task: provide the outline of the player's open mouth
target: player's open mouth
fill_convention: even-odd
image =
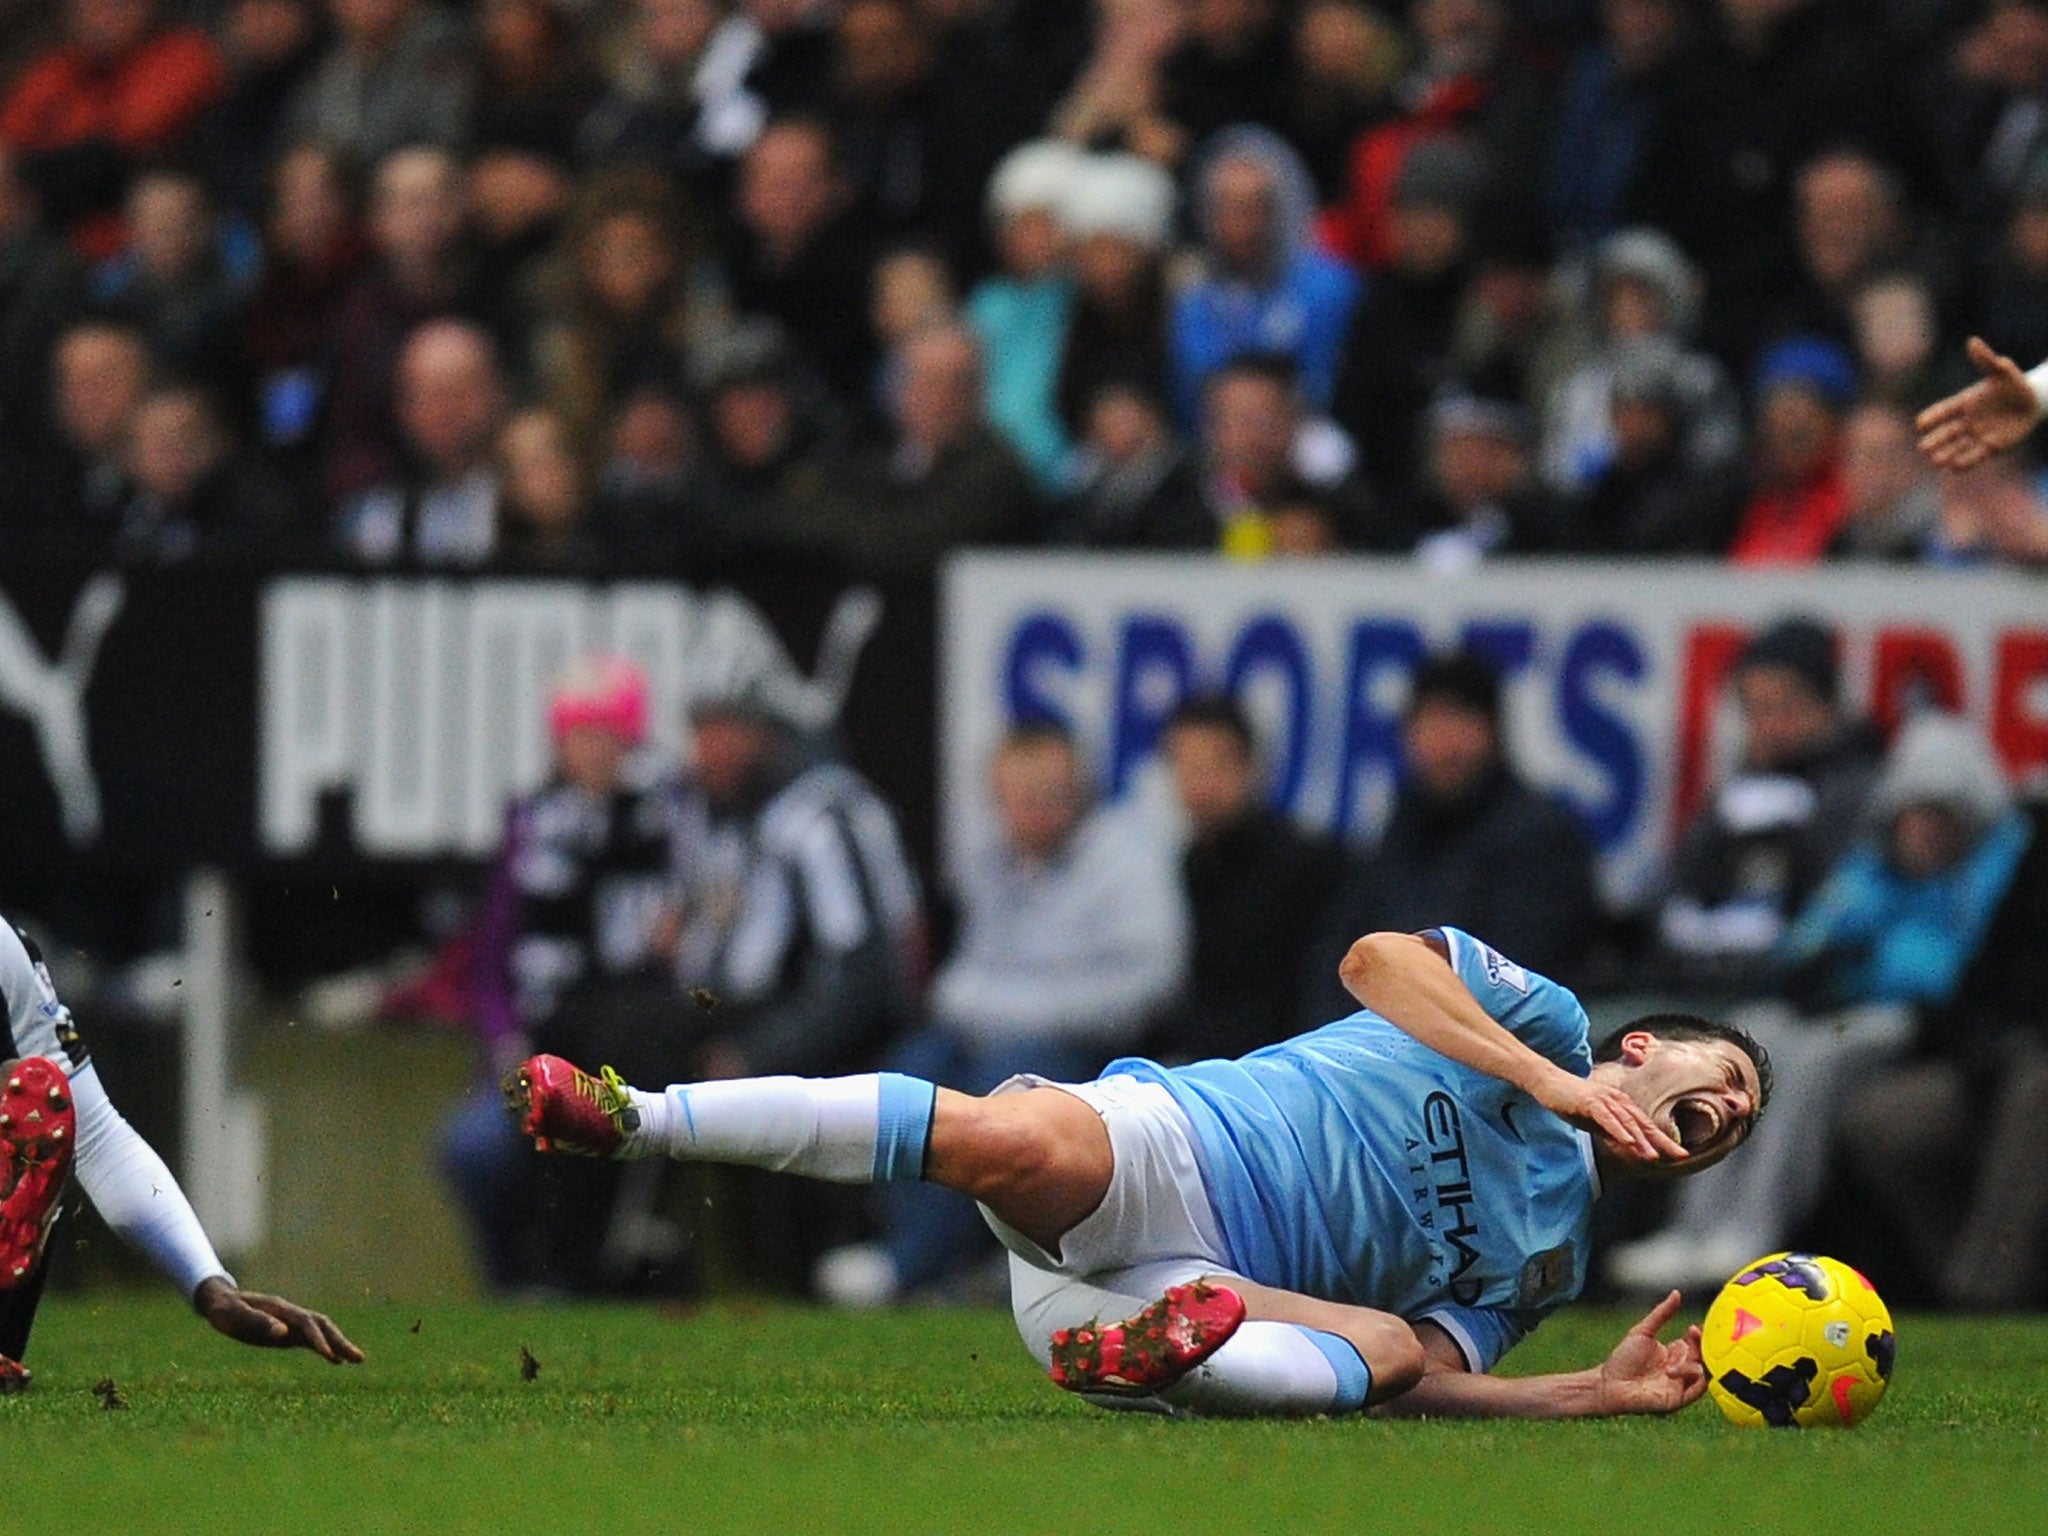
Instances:
[[[1709,1101],[1688,1098],[1679,1100],[1671,1109],[1674,1133],[1682,1145],[1690,1152],[1698,1152],[1713,1145],[1718,1138],[1723,1125],[1721,1111]]]

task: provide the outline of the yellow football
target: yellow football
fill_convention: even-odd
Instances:
[[[1888,1309],[1864,1275],[1838,1259],[1786,1251],[1761,1258],[1744,1267],[1720,1290],[1702,1325],[1702,1351],[1712,1397],[1730,1421],[1746,1426],[1793,1427],[1849,1426],[1869,1416],[1883,1396],[1894,1366],[1895,1336]]]

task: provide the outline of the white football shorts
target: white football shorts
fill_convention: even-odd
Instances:
[[[1121,1319],[1155,1300],[1170,1286],[1205,1276],[1231,1276],[1219,1229],[1195,1154],[1193,1128],[1167,1088],[1123,1074],[1083,1084],[1058,1083],[1026,1074],[999,1084],[996,1094],[1050,1086],[1078,1097],[1095,1109],[1109,1134],[1114,1162],[1110,1183],[1101,1204],[1064,1236],[1056,1255],[1006,1225],[983,1205],[981,1215],[1010,1253],[1013,1312],[1023,1341],[1043,1365],[1049,1362],[1050,1335],[1058,1328]]]

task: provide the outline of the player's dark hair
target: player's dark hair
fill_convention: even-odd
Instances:
[[[1198,694],[1182,702],[1169,716],[1163,729],[1165,733],[1183,727],[1220,730],[1231,736],[1248,757],[1256,752],[1256,739],[1248,718],[1236,700],[1225,694]]]
[[[1738,1026],[1681,1012],[1666,1012],[1640,1016],[1603,1038],[1593,1050],[1594,1062],[1619,1060],[1623,1036],[1633,1031],[1644,1031],[1666,1041],[1722,1041],[1736,1046],[1750,1058],[1757,1073],[1759,1090],[1751,1125],[1761,1115],[1773,1092],[1774,1072],[1768,1051],[1759,1041]]]

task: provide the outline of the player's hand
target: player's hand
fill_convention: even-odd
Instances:
[[[1924,409],[1915,420],[1920,451],[1937,467],[1950,470],[1968,470],[1996,453],[2011,448],[2025,438],[2041,415],[2040,405],[2023,372],[2013,360],[1997,353],[1979,337],[1971,337],[1966,345],[1969,359],[1983,376],[1978,381]]]
[[[1604,1137],[1618,1154],[1645,1163],[1684,1161],[1689,1155],[1682,1144],[1662,1128],[1619,1086],[1578,1077],[1560,1068],[1530,1091],[1542,1105],[1582,1129]]]
[[[1614,1414],[1662,1414],[1677,1411],[1697,1400],[1707,1388],[1707,1374],[1701,1357],[1701,1330],[1690,1326],[1679,1338],[1665,1343],[1659,1339],[1660,1330],[1675,1316],[1681,1304],[1681,1294],[1673,1290],[1624,1335],[1597,1372],[1603,1411]]]
[[[192,1300],[196,1311],[220,1333],[239,1342],[258,1347],[308,1349],[334,1364],[363,1362],[364,1352],[350,1341],[331,1319],[279,1297],[237,1290],[217,1275],[201,1283]]]

